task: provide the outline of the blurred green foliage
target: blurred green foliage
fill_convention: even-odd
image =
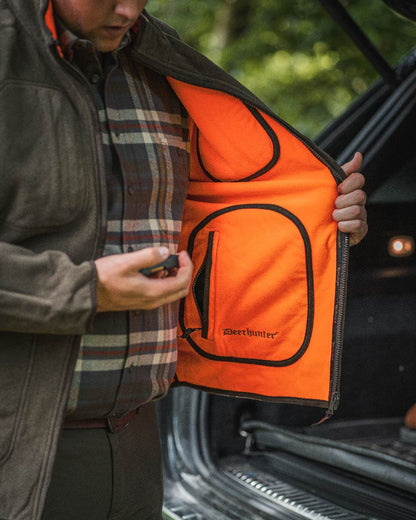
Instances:
[[[313,137],[331,120],[342,112],[357,96],[365,91],[377,78],[376,71],[323,8],[318,0],[207,0],[149,0],[147,10],[176,28],[183,40],[209,57],[249,88],[279,115],[308,136]],[[390,64],[395,65],[416,43],[416,24],[401,17],[392,11],[380,0],[342,0],[343,5]]]

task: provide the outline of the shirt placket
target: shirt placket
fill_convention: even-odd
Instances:
[[[84,76],[91,84],[91,90],[98,112],[104,153],[107,190],[107,235],[103,255],[120,254],[133,250],[131,245],[127,243],[123,225],[127,194],[132,191],[126,184],[121,165],[121,161],[116,146],[119,135],[119,129],[115,128],[108,116],[105,90],[111,88],[111,76],[117,68],[117,60],[115,56],[110,54],[101,62],[92,44],[84,40],[77,40],[73,45],[73,54],[72,61],[82,72]],[[118,331],[119,337],[123,336],[125,341],[117,340],[120,347],[119,361],[118,385],[114,388],[114,370],[108,372],[110,384],[102,386],[101,405],[97,408],[107,415],[115,417],[120,415],[127,411],[126,407],[120,408],[117,403],[123,400],[122,386],[123,374],[126,369],[126,361],[129,357],[129,313],[118,313],[119,330],[121,327],[125,332]],[[105,321],[105,315],[98,315],[96,319],[100,322],[101,330]]]
[[[130,253],[138,250],[140,246],[134,228],[140,220],[140,185],[138,172],[134,175],[131,168],[123,168],[127,163],[135,162],[137,157],[129,157],[130,147],[126,146],[128,138],[127,123],[119,110],[117,90],[118,80],[122,82],[122,78],[116,76],[123,74],[121,70],[117,69],[111,71],[106,77],[104,92],[109,137],[113,151],[116,155],[122,181],[122,191],[123,201],[118,218],[120,225],[120,248],[122,253]],[[152,385],[150,381],[146,384],[146,377],[140,379],[139,355],[137,344],[131,341],[131,336],[143,336],[141,332],[131,333],[135,331],[142,331],[144,327],[142,310],[134,310],[127,313],[128,317],[128,338],[125,354],[124,365],[120,375],[120,382],[111,415],[116,416],[123,414],[131,410],[137,402],[149,400],[152,392]],[[148,387],[143,389],[143,383]]]

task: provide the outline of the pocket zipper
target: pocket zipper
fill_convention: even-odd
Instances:
[[[190,333],[196,330],[202,330],[201,337],[208,340],[209,328],[210,294],[210,284],[212,265],[212,254],[215,231],[210,231],[208,235],[207,249],[204,259],[197,275],[193,283],[193,294],[201,321],[202,328],[192,330],[184,337],[188,337]],[[183,334],[190,330],[188,328]]]

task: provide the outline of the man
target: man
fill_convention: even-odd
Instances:
[[[193,267],[187,252],[179,252],[179,266],[174,276],[149,278],[138,272],[165,259],[176,250],[188,180],[188,120],[183,106],[171,89],[165,76],[196,79],[197,84],[214,88],[220,85],[256,104],[258,100],[231,78],[180,42],[170,28],[142,13],[145,0],[0,0],[1,25],[2,181],[1,196],[0,363],[1,416],[0,517],[7,519],[160,519],[162,502],[160,449],[153,401],[165,394],[175,372],[177,302],[188,293]],[[348,177],[340,184],[333,214],[340,230],[350,234],[350,244],[360,242],[367,229],[360,154],[343,167]]]

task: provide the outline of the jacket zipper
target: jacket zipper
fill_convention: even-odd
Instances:
[[[210,231],[208,236],[208,240],[207,251],[206,256],[204,260],[205,265],[204,284],[203,300],[202,317],[202,331],[201,336],[206,339],[208,338],[209,328],[210,286],[211,281],[212,261],[212,253],[214,237],[214,231]]]
[[[340,262],[341,266],[339,276],[339,284],[336,290],[336,300],[338,304],[335,317],[335,335],[333,357],[333,377],[331,378],[330,401],[327,414],[332,415],[338,407],[340,398],[340,381],[341,361],[342,347],[344,339],[344,330],[347,290],[348,275],[349,245],[349,237],[345,234],[340,234],[340,241],[341,258]]]
[[[335,313],[334,348],[332,354],[332,367],[330,383],[330,390],[328,407],[323,417],[313,425],[320,425],[332,416],[339,406],[340,400],[340,383],[341,361],[342,348],[344,337],[344,331],[345,313],[347,290],[347,279],[348,269],[340,269],[339,278],[339,283],[336,289],[336,297],[337,307]],[[340,262],[342,266],[347,265],[349,257],[348,235],[341,233],[340,240],[340,246],[342,258]]]
[[[189,338],[192,333],[197,331],[201,331],[201,338],[208,339],[209,323],[209,307],[210,285],[210,280],[212,264],[212,252],[214,236],[215,231],[210,231],[208,235],[208,240],[206,253],[203,261],[198,273],[195,277],[192,284],[192,292],[200,318],[202,327],[191,328],[193,327],[186,328],[180,338]],[[199,304],[200,299],[198,297],[198,284],[203,276],[202,305]]]

